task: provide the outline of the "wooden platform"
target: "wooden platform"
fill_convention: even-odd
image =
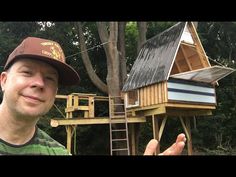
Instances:
[[[145,116],[158,115],[165,115],[163,114],[170,116],[197,116],[212,115],[212,110],[216,109],[215,108],[215,106],[208,105],[204,105],[188,104],[189,105],[178,103],[165,103],[161,104],[143,107],[130,108],[132,109],[127,108],[129,109],[126,111],[132,114],[132,116],[138,116],[136,115],[147,117]]]
[[[109,117],[101,117],[87,118],[81,117],[83,118],[70,118],[66,119],[60,118],[55,118],[51,119],[50,125],[53,127],[56,127],[60,125],[84,125],[101,124],[109,124]],[[146,122],[146,118],[144,117],[139,117],[135,116],[137,117],[128,117],[128,123],[142,123]],[[121,120],[117,119],[117,123],[121,122],[119,121]]]

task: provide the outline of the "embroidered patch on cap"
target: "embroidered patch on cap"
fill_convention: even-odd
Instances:
[[[41,45],[47,47],[44,49],[48,49],[46,50],[42,50],[42,54],[46,55],[48,57],[64,62],[64,58],[62,49],[61,48],[57,43],[51,42],[42,42]]]

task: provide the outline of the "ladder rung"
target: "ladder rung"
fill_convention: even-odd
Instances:
[[[117,116],[110,116],[110,118],[125,118],[125,114],[124,116],[120,115],[115,115]]]
[[[126,131],[128,129],[113,129],[110,131],[115,132]]]
[[[125,115],[110,115],[110,117],[120,117],[125,118]]]
[[[126,120],[125,119],[121,119],[115,118],[116,119],[111,119],[110,122],[110,124],[126,124]]]
[[[116,111],[118,112],[114,111],[113,113],[126,113],[124,112],[120,112]]]
[[[113,125],[118,124],[116,125],[121,124],[126,124],[125,120],[121,121],[120,119],[119,122],[115,122],[117,121],[118,121],[117,119],[116,121],[114,120],[112,121],[115,121],[110,123]]]
[[[123,151],[128,150],[128,148],[125,148],[121,149],[112,149],[112,151]]]
[[[113,103],[115,104],[111,103],[110,105],[125,105],[122,103]]]
[[[115,119],[111,119],[110,122],[112,124],[118,124],[116,123],[122,124],[120,123],[125,124],[126,122],[126,120],[124,119],[113,118]]]
[[[110,115],[125,115],[125,112],[111,112]]]
[[[126,141],[128,139],[126,138],[124,139],[112,139],[112,141]]]

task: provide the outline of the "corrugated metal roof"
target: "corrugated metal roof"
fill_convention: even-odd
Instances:
[[[145,86],[160,82],[168,79],[168,74],[172,64],[178,48],[183,31],[186,23],[185,22],[181,22],[176,24],[170,28],[148,40],[143,46],[140,51],[138,56],[133,65],[128,78],[125,83],[122,90],[127,91],[139,88]]]

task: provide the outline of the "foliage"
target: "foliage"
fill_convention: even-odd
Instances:
[[[162,32],[172,26],[176,23],[178,22],[148,22],[147,37],[147,39],[149,39],[154,36]]]
[[[76,154],[79,155],[109,155],[110,151],[109,138],[109,126],[105,125],[91,125],[89,126],[79,126],[77,129],[77,145]]]
[[[216,89],[217,99],[218,104],[216,109],[213,114],[212,119],[205,119],[198,122],[198,138],[202,139],[202,143],[200,143],[196,146],[200,146],[212,149],[225,149],[229,150],[236,147],[235,140],[234,135],[235,137],[236,119],[235,113],[236,105],[235,84],[236,74],[235,72],[230,75],[219,81],[219,85]],[[203,22],[199,24],[199,31],[202,41],[204,48],[211,60],[209,61],[215,65],[215,61],[222,65],[231,67],[236,68],[235,64],[235,60],[236,56],[235,54],[236,40],[234,31],[236,27],[235,23],[229,22]],[[194,139],[197,140],[197,138]]]
[[[127,65],[128,71],[127,70],[128,74],[134,62],[136,57],[137,57],[137,36],[138,38],[137,23],[135,22],[129,22],[126,24],[125,35],[125,39],[126,47],[125,45],[126,55]]]
[[[33,36],[35,32],[36,31],[37,31],[38,24],[34,22],[0,22],[0,42],[1,40],[0,47],[0,58],[1,72],[8,56],[12,51],[22,40],[24,38],[27,36]]]
[[[215,59],[221,63],[223,63],[227,64],[232,62],[232,60],[235,60],[236,56],[236,38],[235,36],[236,24],[232,22],[199,22],[199,33],[202,40],[202,43],[207,54],[209,56],[214,59]]]

